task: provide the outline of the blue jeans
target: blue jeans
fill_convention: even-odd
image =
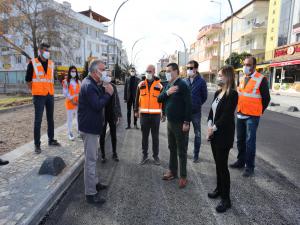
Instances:
[[[194,136],[195,134],[194,141],[194,159],[198,159],[199,157],[201,142],[201,110],[200,112],[192,114],[192,123],[194,130]],[[187,135],[186,146],[188,146],[189,137]]]
[[[253,170],[255,166],[256,143],[256,133],[259,123],[260,117],[256,117],[252,116],[247,119],[237,119],[237,140],[238,156],[237,156],[239,164],[246,164],[246,168]]]
[[[54,96],[48,94],[47,96],[33,96],[33,102],[35,111],[34,126],[34,144],[36,145],[40,145],[40,140],[41,134],[40,129],[41,131],[41,125],[43,116],[44,108],[46,108],[46,113],[48,128],[47,130],[49,142],[50,141],[54,139],[54,120],[53,116],[54,112]]]

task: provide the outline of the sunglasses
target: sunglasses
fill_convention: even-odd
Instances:
[[[187,67],[188,70],[193,70],[195,68],[191,67]]]

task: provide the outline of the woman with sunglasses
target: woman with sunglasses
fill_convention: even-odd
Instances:
[[[238,94],[236,89],[234,69],[230,66],[223,66],[218,73],[216,82],[220,89],[216,91],[209,115],[208,120],[208,139],[211,143],[212,151],[216,166],[217,182],[217,186],[214,191],[208,194],[208,198],[213,198],[221,197],[221,201],[216,208],[216,211],[220,213],[224,212],[231,207],[230,194],[230,176],[228,168],[228,158],[230,149],[233,147],[235,128],[235,111],[238,101]]]

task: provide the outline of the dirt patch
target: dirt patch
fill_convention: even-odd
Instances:
[[[16,111],[0,114],[0,155],[8,152],[13,150],[18,147],[33,140],[33,128],[34,114],[34,110],[33,106],[27,108],[19,109]],[[66,121],[66,110],[64,104],[64,99],[60,99],[55,101],[55,106],[54,119],[56,128],[63,125]],[[44,110],[43,122],[42,123],[41,133],[44,134],[47,132],[47,127],[46,114]]]

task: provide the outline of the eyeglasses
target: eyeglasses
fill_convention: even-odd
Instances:
[[[146,73],[152,73],[152,71],[146,71]]]
[[[188,70],[193,70],[195,68],[191,67],[187,67]]]

